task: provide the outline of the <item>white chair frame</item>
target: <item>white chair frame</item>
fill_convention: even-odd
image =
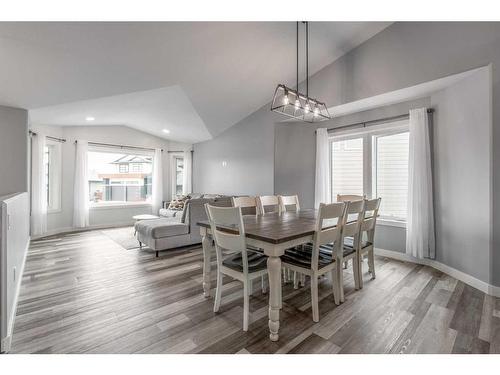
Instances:
[[[255,208],[255,214],[256,216],[259,212],[257,205],[257,201],[256,197],[250,196],[243,196],[241,197],[232,197],[232,203],[233,207],[250,208]]]
[[[364,211],[364,200],[358,200],[356,201],[349,201],[345,202],[346,206],[345,213],[343,218],[342,233],[342,246],[344,246],[344,241],[346,237],[353,237],[353,246],[354,252],[344,257],[343,253],[343,249],[337,253],[337,274],[339,286],[339,294],[340,302],[345,302],[344,289],[344,284],[343,269],[342,265],[352,259],[354,281],[356,290],[360,289],[360,284],[359,284],[361,269],[360,265],[361,259],[359,255],[360,231],[363,219]],[[356,219],[352,220],[348,217],[351,215],[356,215]]]
[[[300,207],[299,200],[297,195],[287,196],[278,195],[279,208],[281,213],[283,212],[287,212],[287,206],[295,206],[295,210],[297,213],[300,209]]]
[[[277,196],[272,195],[270,196],[260,196],[256,197],[258,212],[259,210],[259,215],[262,215],[267,212],[265,211],[265,207],[270,206],[275,206],[277,207],[276,211],[271,211],[274,212],[279,212],[279,200]]]
[[[337,202],[343,202],[364,200],[366,197],[366,195],[362,195],[342,194],[337,194]]]
[[[224,274],[242,282],[244,290],[243,293],[244,300],[243,313],[243,331],[247,331],[249,323],[249,297],[251,293],[251,286],[254,279],[261,278],[267,274],[267,268],[250,273],[248,269],[248,259],[244,225],[240,207],[220,207],[210,206],[207,202],[205,206],[213,237],[215,244],[217,259],[217,286],[214,307],[214,312],[218,312],[220,307]],[[242,256],[243,273],[228,267],[223,264],[224,258],[223,249],[233,251],[232,255],[236,252],[240,252]],[[219,226],[230,226],[237,230],[239,234],[233,234],[217,229]]]
[[[361,225],[359,239],[360,237],[358,252],[359,276],[359,287],[363,288],[362,258],[367,254],[369,270],[372,279],[376,278],[374,258],[374,239],[377,219],[381,201],[381,198],[377,198],[370,200],[365,200],[364,208],[362,216],[363,220]],[[367,246],[363,247],[362,245],[365,232],[366,234]]]
[[[310,276],[311,282],[311,294],[312,316],[314,322],[319,322],[318,289],[318,278],[323,275],[330,273],[333,285],[334,302],[338,305],[340,302],[340,293],[338,281],[338,270],[337,263],[338,253],[342,245],[342,227],[344,220],[346,204],[340,203],[325,204],[321,203],[319,209],[313,241],[310,268],[302,267],[295,264],[283,261],[286,267],[297,273]],[[333,243],[334,249],[332,256],[332,263],[320,268],[319,267],[319,247],[324,244],[328,244]],[[337,219],[336,225],[323,228],[324,221]]]

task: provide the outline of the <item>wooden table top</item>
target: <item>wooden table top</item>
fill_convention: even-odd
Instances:
[[[305,209],[298,212],[286,212],[280,215],[277,213],[267,213],[263,215],[244,215],[243,218],[245,229],[246,237],[274,244],[277,244],[289,241],[302,237],[315,234],[316,217],[319,211],[312,209]],[[197,223],[201,227],[209,228],[210,226],[208,219]],[[236,229],[229,227],[223,227],[222,229],[231,232],[237,233]]]

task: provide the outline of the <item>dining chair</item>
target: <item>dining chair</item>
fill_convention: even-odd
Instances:
[[[256,215],[258,214],[256,197],[250,196],[243,196],[241,197],[232,197],[232,203],[233,207],[241,207],[242,214],[245,215]]]
[[[259,196],[256,198],[257,202],[258,214],[261,215],[265,213],[275,212],[279,212],[279,201],[277,196]]]
[[[340,299],[337,270],[337,252],[341,251],[342,247],[342,227],[344,220],[346,205],[345,203],[339,203],[325,204],[321,203],[319,208],[312,245],[309,250],[301,247],[286,250],[281,259],[284,265],[297,273],[310,276],[311,282],[311,293],[312,315],[314,323],[319,321],[318,288],[318,278],[323,275],[331,273],[332,285],[335,304],[339,305]],[[325,244],[333,244],[333,253],[327,254],[320,251],[320,247]]]
[[[300,207],[299,200],[297,195],[287,196],[278,195],[279,207],[281,213],[283,212],[292,211],[296,212],[300,210]]]
[[[362,195],[344,194],[337,194],[337,202],[344,202],[355,201],[364,200],[366,197],[366,195]],[[348,268],[348,264],[347,260],[344,264],[344,269],[346,269]]]
[[[337,194],[337,202],[341,202],[356,201],[362,200],[366,198],[366,195],[351,195],[347,194],[343,195],[341,194]]]
[[[367,255],[369,271],[373,280],[376,277],[374,259],[374,240],[376,225],[381,198],[375,198],[377,199],[365,200],[364,208],[362,216],[362,221],[360,231],[360,237],[358,254],[359,272],[359,288],[363,288],[363,280],[362,263],[363,256]]]
[[[241,211],[241,207],[220,207],[212,206],[206,203],[205,207],[210,225],[215,245],[217,261],[217,284],[214,307],[214,312],[218,312],[220,307],[223,282],[223,275],[229,276],[243,283],[243,296],[244,300],[243,313],[243,331],[247,331],[249,322],[249,300],[251,284],[252,280],[262,277],[267,274],[267,256],[259,252],[247,249],[243,219]],[[220,229],[222,227],[228,227],[232,228],[231,233]],[[224,250],[233,252],[229,255],[224,255]]]
[[[359,200],[357,201],[345,201],[346,207],[343,219],[342,230],[342,238],[343,250],[338,252],[336,257],[337,261],[336,268],[337,282],[339,286],[339,296],[340,302],[344,302],[344,271],[342,265],[352,259],[353,275],[356,290],[360,289],[359,278],[360,280],[360,267],[361,261],[359,255],[360,232],[363,219],[365,200]],[[329,243],[320,246],[320,253],[327,255],[334,253],[335,249],[335,244]]]

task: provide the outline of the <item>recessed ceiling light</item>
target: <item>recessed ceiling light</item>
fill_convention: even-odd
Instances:
[[[85,120],[91,122],[89,121],[94,121],[95,119],[95,117],[89,116],[88,115],[85,119]]]
[[[167,129],[163,129],[162,131],[167,134],[171,133],[169,132],[171,131]]]

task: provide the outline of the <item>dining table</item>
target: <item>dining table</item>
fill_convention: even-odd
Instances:
[[[269,298],[268,323],[270,340],[275,341],[279,340],[280,316],[280,310],[282,305],[281,280],[281,261],[280,256],[284,255],[285,250],[305,243],[312,242],[315,233],[318,210],[310,209],[303,209],[296,212],[268,213],[261,215],[243,215],[243,219],[246,241],[248,245],[262,249],[268,257],[267,262],[269,285]],[[203,253],[203,292],[205,297],[209,298],[211,289],[211,256],[215,252],[209,220],[197,221],[202,239]],[[219,230],[236,233],[236,228],[226,227],[218,227]]]

